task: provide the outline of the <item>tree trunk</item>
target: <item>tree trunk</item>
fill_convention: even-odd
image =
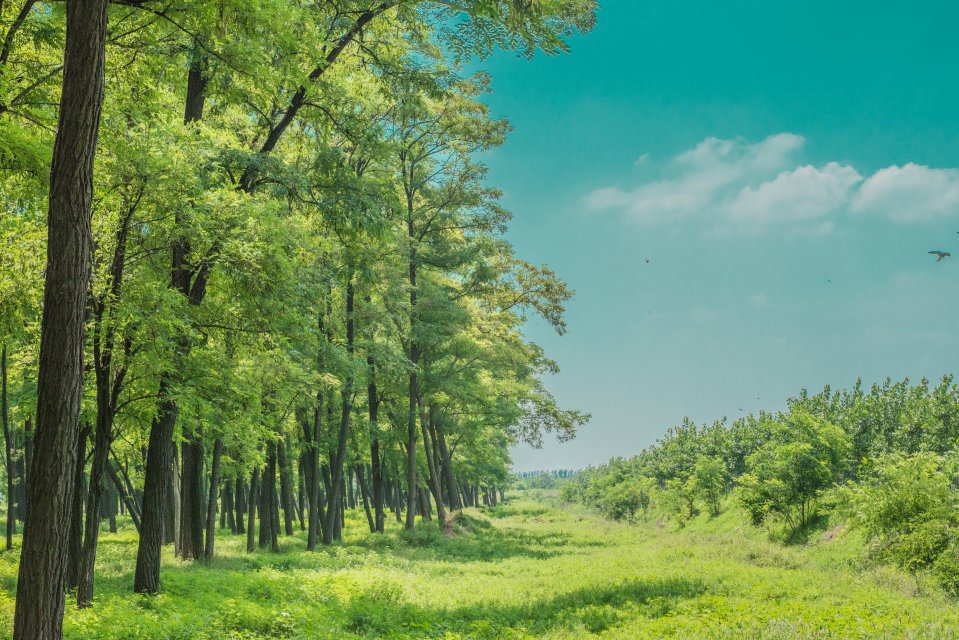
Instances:
[[[94,163],[103,96],[108,0],[74,0],[66,5],[66,38],[59,115],[50,175],[47,258],[41,330],[33,480],[28,489],[29,510],[24,527],[14,621],[14,640],[33,638],[54,639],[62,637],[66,556],[71,500],[74,490],[78,426],[83,372],[84,318],[92,242],[90,223]]]
[[[79,568],[79,581],[77,587],[77,603],[80,608],[86,607],[92,602],[94,590],[94,571],[100,519],[100,503],[104,485],[104,476],[112,440],[112,425],[113,419],[109,396],[109,389],[99,389],[106,381],[98,376],[97,402],[98,402],[93,454],[91,465],[84,536]]]
[[[24,420],[23,439],[24,463],[22,476],[24,500],[24,511],[25,513],[29,505],[27,499],[33,456],[33,436],[31,428],[31,419],[29,416]]]
[[[235,499],[236,533],[243,534],[246,532],[244,522],[246,514],[247,500],[246,484],[242,476],[238,476],[235,480]]]
[[[264,471],[260,489],[260,514],[259,547],[270,546],[273,551],[278,550],[278,543],[277,532],[274,528],[275,523],[274,512],[276,508],[276,444],[270,440],[267,445],[266,467]]]
[[[324,393],[320,391],[317,395],[314,411],[312,425],[307,422],[303,422],[304,435],[307,448],[306,480],[308,489],[307,497],[309,510],[307,544],[307,550],[315,550],[320,533],[321,522],[324,518],[320,506],[320,493],[319,442],[321,437]]]
[[[89,425],[85,425],[79,434],[77,446],[77,464],[75,468],[74,489],[71,509],[67,555],[66,582],[65,587],[67,591],[78,587],[80,577],[80,569],[83,540],[83,507],[85,496],[84,466],[87,440],[91,430]]]
[[[227,479],[223,490],[222,507],[222,512],[223,520],[221,524],[229,529],[232,534],[236,534],[237,530],[235,512],[233,484],[234,486],[234,479]]]
[[[161,390],[158,395],[163,399],[159,406],[158,414],[151,426],[144,485],[142,519],[135,573],[134,592],[152,594],[158,592],[159,584],[160,556],[163,539],[163,526],[164,494],[168,491],[173,460],[173,446],[172,439],[178,408],[164,388],[166,381],[161,379]]]
[[[201,436],[196,428],[185,428],[185,440],[181,447],[181,468],[180,555],[183,559],[201,559],[204,553],[204,529],[206,502],[203,492],[203,470],[204,454]]]
[[[383,533],[385,528],[385,519],[384,504],[385,500],[382,463],[380,459],[380,449],[378,427],[378,420],[379,398],[375,375],[375,362],[373,356],[368,356],[367,360],[370,372],[370,381],[368,385],[368,403],[369,419],[371,427],[371,496],[374,514],[374,532]]]
[[[352,405],[352,393],[353,379],[352,375],[348,373],[341,394],[341,413],[339,429],[337,436],[337,447],[331,462],[331,486],[329,494],[331,498],[326,514],[326,523],[323,534],[323,544],[331,544],[335,536],[334,527],[340,529],[338,517],[342,518],[339,510],[329,508],[338,501],[342,504],[342,497],[344,482],[344,466]],[[353,273],[351,268],[348,276],[345,305],[346,309],[347,352],[351,357],[354,352],[354,322],[353,318],[354,298]]]
[[[217,502],[220,477],[220,466],[223,444],[222,438],[218,437],[214,442],[214,446],[211,467],[211,472],[207,506],[206,529],[206,538],[204,552],[205,558],[211,558],[214,554]]]
[[[14,507],[14,476],[12,454],[11,433],[9,428],[7,382],[7,347],[4,343],[0,357],[0,369],[2,369],[2,422],[5,445],[5,463],[7,479],[7,507],[6,530],[6,550],[12,549],[12,537],[16,532],[16,521]]]
[[[255,551],[255,523],[258,488],[258,469],[254,468],[252,472],[250,487],[249,491],[246,497],[247,506],[248,506],[246,531],[247,537],[247,551],[251,552]]]
[[[278,462],[279,466],[281,502],[283,507],[284,521],[284,529],[286,535],[294,535],[293,525],[294,505],[291,478],[291,471],[284,439],[279,439],[277,443]]]
[[[436,418],[434,407],[431,404],[430,415],[430,420],[431,432],[435,439],[441,462],[443,482],[445,486],[450,509],[457,510],[463,507],[452,470],[451,454],[447,445],[445,435],[441,421]]]
[[[428,481],[429,491],[432,492],[436,504],[438,517],[441,526],[445,531],[448,526],[448,519],[446,510],[442,500],[439,475],[436,468],[434,453],[430,441],[430,436],[428,432],[428,424],[433,420],[432,409],[429,417],[426,416],[421,403],[420,405],[420,421],[424,444],[424,448],[427,461]]]
[[[127,491],[115,469],[113,464],[108,462],[107,471],[113,484],[121,499],[121,504],[125,504],[128,512],[139,535],[141,527],[140,511],[134,499],[128,495]]]
[[[298,480],[297,503],[297,512],[300,528],[301,532],[306,530],[305,523],[305,510],[306,506],[305,502],[306,496],[305,467],[305,457],[301,455],[299,462],[299,468],[297,476]]]
[[[377,532],[376,523],[371,508],[370,503],[372,502],[365,478],[364,470],[362,465],[357,464],[355,470],[356,476],[359,484],[361,497],[371,534]]]

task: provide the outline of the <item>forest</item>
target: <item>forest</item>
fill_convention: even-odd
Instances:
[[[487,182],[481,155],[502,144],[510,128],[481,101],[492,80],[467,65],[501,48],[523,55],[565,53],[567,37],[592,28],[593,1],[470,0],[460,3],[405,0],[155,2],[150,0],[42,2],[0,3],[0,199],[0,324],[7,550],[20,548],[13,638],[60,638],[66,593],[81,609],[97,604],[101,520],[131,522],[138,536],[129,593],[164,592],[162,557],[168,547],[180,559],[204,563],[217,555],[219,525],[244,539],[246,550],[272,549],[301,529],[308,550],[342,540],[346,512],[361,503],[370,533],[382,533],[389,517],[412,530],[418,518],[452,527],[451,511],[498,501],[508,480],[510,442],[537,442],[548,432],[568,440],[589,416],[559,406],[542,381],[558,367],[520,331],[527,314],[538,314],[562,334],[564,307],[573,293],[552,270],[517,257],[502,234],[511,216]]]

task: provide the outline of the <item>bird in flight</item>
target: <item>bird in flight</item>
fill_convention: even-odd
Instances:
[[[947,252],[939,251],[929,251],[928,254],[937,256],[937,262],[940,262],[946,258],[951,256],[951,253]]]

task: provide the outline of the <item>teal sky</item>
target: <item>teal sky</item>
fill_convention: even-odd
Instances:
[[[959,269],[959,48],[956,44],[959,5],[953,1],[821,0],[604,0],[596,31],[574,42],[572,55],[524,61],[502,53],[483,65],[495,78],[489,104],[516,127],[507,145],[489,156],[492,183],[505,190],[505,204],[516,213],[510,236],[521,256],[552,266],[578,291],[568,313],[569,333],[560,339],[539,322],[530,323],[529,335],[557,359],[564,371],[548,383],[562,404],[592,412],[593,421],[574,442],[513,450],[517,469],[579,467],[638,452],[685,416],[701,421],[781,406],[797,391],[902,376],[938,378],[959,363]],[[953,251],[955,256],[938,265],[927,250]]]

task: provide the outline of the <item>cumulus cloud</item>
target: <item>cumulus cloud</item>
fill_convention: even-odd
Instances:
[[[677,155],[663,167],[663,176],[629,188],[613,187],[598,188],[586,197],[586,206],[595,211],[617,211],[644,224],[664,224],[699,216],[707,216],[718,225],[756,231],[777,224],[790,224],[808,233],[828,233],[834,228],[834,218],[847,212],[881,215],[899,223],[920,222],[959,213],[959,169],[935,169],[915,164],[887,167],[865,178],[854,166],[832,161],[821,166],[800,163],[795,159],[805,142],[804,137],[782,132],[754,144],[738,139],[707,138],[694,147]]]
[[[586,202],[588,207],[595,210],[620,210],[640,221],[651,224],[687,218],[715,206],[722,197],[742,183],[761,178],[788,165],[789,157],[802,146],[804,139],[792,134],[778,134],[755,144],[748,144],[741,139],[731,140],[708,138],[694,148],[679,155],[670,162],[669,172],[675,177],[645,183],[631,190],[609,187],[597,189],[587,196]]]
[[[959,214],[959,169],[936,169],[908,162],[904,167],[893,166],[879,170],[865,181],[859,190],[852,204],[852,212],[884,215],[897,222],[922,222],[941,217]]]
[[[761,224],[807,220],[828,216],[841,208],[847,202],[854,187],[863,179],[853,167],[833,162],[819,168],[809,165],[782,172],[773,179],[762,183],[756,187],[746,186],[741,189],[737,196],[727,203],[726,212],[731,219],[741,222]]]

